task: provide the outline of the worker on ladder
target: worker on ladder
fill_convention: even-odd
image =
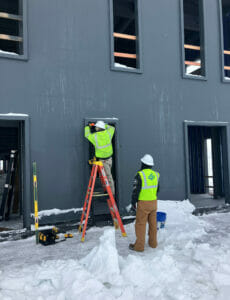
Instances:
[[[115,196],[115,190],[114,183],[111,171],[112,165],[112,158],[113,152],[112,139],[115,131],[114,127],[104,123],[105,122],[100,120],[96,122],[96,124],[92,123],[85,127],[85,137],[94,145],[95,149],[95,155],[96,159],[102,162],[104,166],[105,172],[111,188],[113,196],[114,194]],[[95,131],[97,132],[91,133],[90,127],[93,127],[91,126],[95,126]]]
[[[159,173],[153,170],[154,162],[152,156],[148,154],[141,158],[142,165],[141,169],[136,175],[134,181],[133,191],[132,198],[132,209],[136,211],[136,221],[135,225],[136,239],[135,243],[129,245],[129,249],[132,250],[141,252],[144,251],[146,230],[146,224],[148,221],[149,227],[149,238],[148,242],[150,247],[155,248],[157,247],[157,222],[156,218],[157,206],[157,194],[159,191]],[[136,207],[136,202],[137,204],[137,210]]]

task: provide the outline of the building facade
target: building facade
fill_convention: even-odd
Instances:
[[[114,174],[116,178],[117,200],[121,214],[125,214],[125,207],[130,203],[133,179],[140,166],[140,157],[147,153],[153,154],[156,169],[161,175],[160,181],[161,187],[159,198],[163,200],[181,200],[189,198],[194,194],[213,193],[215,198],[223,198],[229,203],[229,155],[230,135],[229,131],[230,113],[230,64],[229,60],[230,48],[228,44],[230,1],[203,0],[168,0],[162,1],[136,0],[66,0],[28,0],[0,1],[0,128],[18,128],[18,148],[21,159],[21,209],[26,227],[30,226],[30,215],[33,210],[32,177],[32,161],[36,161],[38,170],[39,210],[59,209],[64,210],[82,207],[89,176],[88,160],[90,156],[89,143],[84,137],[84,127],[89,121],[103,120],[116,126],[116,135],[114,139]],[[74,218],[74,214],[63,214],[52,217],[58,221]],[[210,158],[207,149],[207,140],[211,140],[212,166],[209,171]],[[212,184],[207,178],[212,178]]]

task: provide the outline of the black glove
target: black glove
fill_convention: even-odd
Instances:
[[[132,204],[131,203],[131,207],[130,211],[132,212],[136,212],[136,205]]]

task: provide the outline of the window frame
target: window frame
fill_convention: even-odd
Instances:
[[[198,76],[196,75],[186,74],[185,63],[184,39],[184,0],[180,0],[180,9],[181,37],[181,58],[182,78],[187,79],[202,80],[207,81],[208,76],[207,59],[207,50],[206,29],[206,17],[205,4],[205,0],[199,0],[202,1],[202,13],[203,17],[200,17],[200,24],[202,24],[201,37],[201,38],[203,42],[203,50],[201,52],[201,57],[203,62],[203,66],[205,71],[205,75]]]
[[[18,55],[7,53],[0,53],[0,58],[4,58],[20,60],[28,60],[28,39],[27,34],[28,36],[27,19],[27,4],[28,6],[27,0],[19,0],[20,4],[22,7],[22,18],[23,28],[22,32],[23,42],[23,54],[18,54]]]
[[[225,78],[225,74],[224,65],[225,67],[224,58],[224,38],[223,25],[223,21],[222,4],[222,0],[219,0],[219,15],[220,33],[220,52],[221,70],[221,79],[223,83],[230,83],[230,76],[229,79],[227,79]]]
[[[137,31],[137,49],[136,54],[138,58],[137,60],[138,62],[139,67],[134,69],[130,69],[126,68],[118,67],[115,66],[114,51],[114,39],[113,35],[114,31],[113,10],[113,0],[109,0],[109,8],[110,28],[109,32],[110,34],[110,52],[111,70],[114,71],[118,71],[132,73],[139,73],[139,74],[143,73],[143,65],[142,50],[141,21],[141,9],[140,0],[135,0],[137,3],[137,17],[136,22],[137,20],[137,27],[136,25]]]

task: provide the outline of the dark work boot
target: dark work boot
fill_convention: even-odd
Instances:
[[[129,249],[133,251],[139,252],[143,252],[145,250],[136,250],[135,248],[135,244],[129,244]]]
[[[134,246],[136,245],[134,244],[129,244],[129,249],[135,251]]]

